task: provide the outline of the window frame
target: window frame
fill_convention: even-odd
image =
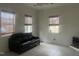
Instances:
[[[32,20],[32,24],[25,24],[24,22],[24,33],[25,31],[25,26],[30,26],[34,27],[32,26],[33,22]],[[30,15],[26,15],[23,17],[31,17],[32,19],[32,16]],[[31,31],[30,33],[32,33]],[[28,33],[28,32],[27,31],[27,33]]]
[[[16,20],[15,22],[16,18],[16,13],[14,12],[9,11],[5,10],[1,10],[0,13],[0,29],[1,31],[2,26],[3,27],[1,23],[1,19],[2,21],[1,16],[1,12],[14,14],[13,21],[12,23],[14,24],[10,24],[13,26],[13,31],[8,33],[6,32],[3,33],[0,31],[0,38],[1,37],[9,36],[12,35],[15,31]],[[8,25],[10,25],[9,23]],[[6,23],[7,23],[7,22],[6,21]]]
[[[49,32],[53,34],[58,34],[60,31],[60,16],[56,15],[57,16],[49,16],[49,27],[52,26],[59,26],[58,33],[54,32],[50,32],[50,29]],[[58,17],[59,19],[59,23],[57,24],[50,24],[50,18],[55,18],[53,17]]]

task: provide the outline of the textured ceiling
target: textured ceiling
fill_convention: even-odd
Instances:
[[[56,7],[60,6],[69,5],[73,5],[74,4],[75,5],[77,3],[26,3],[25,5],[38,9],[43,9]]]
[[[43,9],[44,9],[56,7],[68,5],[79,5],[79,3],[12,3],[14,4],[10,3],[9,6],[10,4],[15,6],[16,6],[16,5],[21,7],[22,6],[26,6],[24,7],[28,6],[31,7],[35,9],[40,9],[38,10]]]

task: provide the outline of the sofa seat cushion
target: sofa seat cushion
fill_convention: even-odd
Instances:
[[[31,43],[31,41],[29,41],[22,43],[21,46],[27,45]]]

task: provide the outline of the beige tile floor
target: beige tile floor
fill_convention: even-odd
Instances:
[[[50,44],[42,43],[40,45],[22,54],[22,56],[79,56],[79,52],[78,52],[75,50],[69,47],[57,45]]]
[[[20,56],[79,56],[79,52],[75,50],[72,48],[64,46],[57,45],[44,43],[39,44],[41,45],[35,47],[32,49],[21,54]],[[18,56],[18,54],[11,52],[4,55],[11,56]]]

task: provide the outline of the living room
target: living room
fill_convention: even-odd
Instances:
[[[77,3],[58,3],[60,4],[56,3],[27,3],[29,4],[25,3],[24,4],[22,3],[18,3],[20,4],[14,3],[0,3],[0,11],[3,12],[9,12],[15,15],[16,15],[14,28],[14,33],[21,33],[19,32],[25,33],[25,31],[27,32],[25,28],[26,25],[27,27],[27,24],[25,24],[25,18],[28,14],[29,17],[32,17],[32,24],[29,24],[33,26],[32,27],[30,31],[32,31],[32,35],[38,37],[39,37],[40,40],[43,45],[48,45],[46,46],[53,45],[70,47],[72,43],[72,39],[74,36],[79,37],[79,19],[78,21],[79,17],[79,11],[78,13],[79,9],[79,4]],[[0,34],[0,54],[3,55],[8,55],[4,53],[9,52],[9,47],[8,49],[9,44],[8,46],[9,38],[12,36],[7,34],[5,35],[1,33]],[[57,20],[57,22],[53,24],[48,21],[52,18],[56,18]],[[76,53],[78,52],[73,50],[75,49],[71,48],[72,49],[68,48],[70,49],[69,51],[71,50],[75,52],[72,54],[72,53],[69,55],[75,55],[79,55],[79,53]],[[50,27],[52,26],[56,26],[58,27],[53,27],[54,31],[53,29],[52,31]],[[35,56],[35,54],[33,55],[30,51],[28,55],[32,55]],[[39,53],[36,55],[41,55],[39,56],[45,55],[40,53]],[[35,50],[38,48],[40,47],[38,47],[34,50],[32,50],[36,52]],[[53,54],[48,54],[53,56],[55,55]],[[63,54],[65,55],[68,53],[64,54],[66,53]],[[47,48],[49,49],[48,46]],[[26,53],[25,56],[27,55]],[[41,48],[43,48],[42,46]],[[9,28],[10,30],[10,27]],[[43,44],[44,43],[46,44]],[[62,48],[61,49],[62,51]]]

